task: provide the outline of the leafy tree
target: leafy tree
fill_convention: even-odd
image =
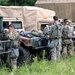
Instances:
[[[10,0],[0,0],[0,5],[4,5],[2,6],[7,5],[8,5],[8,1]]]
[[[35,4],[36,0],[10,0],[8,1],[9,5],[16,5],[14,6],[18,5],[22,6],[27,5],[33,6]]]
[[[36,1],[37,0],[0,0],[0,5],[5,6],[13,5],[18,6],[26,6],[24,5],[30,6],[34,6]]]
[[[36,0],[26,0],[26,2],[27,4],[32,6],[35,5]]]

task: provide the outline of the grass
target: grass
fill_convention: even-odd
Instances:
[[[75,57],[71,57],[73,58],[67,58],[66,60],[62,60],[62,58],[60,62],[51,63],[53,62],[45,60],[44,59],[40,61],[38,61],[35,59],[34,63],[33,63],[30,65],[24,65],[21,67],[20,67],[15,71],[10,71],[8,68],[4,67],[0,70],[0,75],[75,75]]]

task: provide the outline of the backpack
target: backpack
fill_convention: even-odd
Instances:
[[[53,38],[57,38],[55,39],[61,38],[62,32],[62,27],[61,23],[55,23],[54,21],[51,34]]]

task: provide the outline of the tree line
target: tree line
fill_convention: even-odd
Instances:
[[[34,6],[36,1],[37,0],[0,0],[0,5],[3,6],[26,6],[24,5],[29,6]]]

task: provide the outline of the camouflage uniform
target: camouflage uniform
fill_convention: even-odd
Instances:
[[[51,60],[51,55],[50,48],[48,46],[45,50],[45,58],[49,60]],[[49,38],[49,35],[47,35],[48,31],[49,33],[50,27],[49,25],[45,27],[43,31],[44,35]]]
[[[10,44],[11,48],[10,51],[11,49],[10,58],[10,62],[11,64],[10,65],[12,69],[16,69],[17,67],[17,59],[19,55],[19,49],[18,45],[19,41],[19,33],[15,31],[13,32],[9,32],[7,35],[8,39],[12,40],[11,41],[11,46]]]
[[[51,60],[54,61],[57,59],[60,60],[60,47],[59,49],[60,46],[59,41],[60,43],[59,39],[61,39],[62,29],[60,25],[62,24],[58,22],[53,22],[49,31],[47,34],[50,35],[50,40],[48,42],[48,46],[50,47],[51,55]]]
[[[62,36],[63,38],[63,49],[62,54],[63,58],[66,58],[67,54],[67,52],[70,57],[73,56],[73,43],[72,39],[73,33],[73,26],[71,25],[66,25],[68,24],[64,25]]]

